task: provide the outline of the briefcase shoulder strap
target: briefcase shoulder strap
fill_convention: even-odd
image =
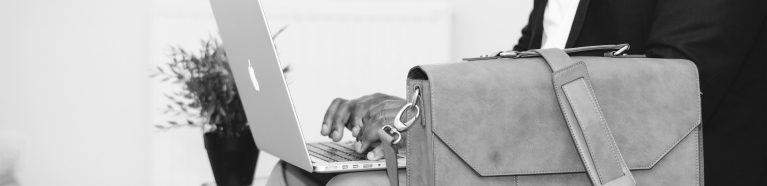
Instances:
[[[383,146],[384,153],[384,157],[386,164],[387,176],[390,183],[390,186],[399,186],[398,167],[397,156],[397,152],[398,154],[397,148],[388,142],[381,142],[383,143],[379,144]]]
[[[618,148],[603,115],[593,90],[589,77],[588,70],[584,62],[573,62],[566,52],[560,49],[540,49],[534,51],[542,56],[551,68],[553,72],[552,77],[557,99],[574,142],[592,183],[596,186],[635,186],[635,181]]]

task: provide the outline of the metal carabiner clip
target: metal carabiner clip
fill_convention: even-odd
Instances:
[[[393,126],[395,128],[400,131],[406,131],[415,121],[420,115],[420,108],[414,103],[417,103],[418,99],[420,99],[420,87],[416,87],[412,97],[408,102],[397,114],[394,119]],[[406,112],[406,111],[411,108],[415,108],[416,110],[416,114],[414,117],[403,123],[401,120],[403,113]]]

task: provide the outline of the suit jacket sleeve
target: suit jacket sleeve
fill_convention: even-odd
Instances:
[[[765,17],[765,0],[734,1],[730,0],[659,0],[656,5],[651,29],[646,46],[646,56],[656,58],[682,58],[692,60],[698,67],[701,88],[705,94],[703,98],[708,100],[710,106],[717,105],[737,76],[744,62],[755,44],[763,43],[756,39],[764,23]],[[704,112],[713,112],[704,108]]]
[[[535,26],[534,14],[535,10],[532,10],[528,18],[528,23],[522,30],[522,35],[518,41],[518,42],[513,48],[514,51],[526,51],[531,49],[530,47],[532,36],[533,27]]]

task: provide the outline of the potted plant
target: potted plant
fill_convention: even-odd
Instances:
[[[173,60],[167,64],[166,68],[157,67],[157,73],[152,75],[162,78],[163,82],[173,82],[182,86],[182,90],[171,95],[165,95],[173,104],[167,106],[165,113],[182,114],[189,116],[184,122],[170,121],[164,125],[156,125],[158,129],[165,130],[180,127],[201,127],[204,133],[204,144],[207,151],[217,185],[251,185],[252,183],[259,152],[253,140],[252,134],[231,72],[224,48],[214,39],[202,42],[203,47],[197,55],[179,47],[172,47],[170,56]],[[285,67],[282,72],[287,72],[289,68]],[[274,37],[282,31],[281,29]]]

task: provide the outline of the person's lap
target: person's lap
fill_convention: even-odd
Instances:
[[[317,186],[321,185],[338,186],[358,186],[362,185],[383,186],[389,186],[389,181],[385,170],[373,171],[352,172],[348,173],[311,173],[280,160],[274,167],[266,185],[269,186]],[[398,173],[400,185],[405,186],[406,184],[406,172],[404,169],[400,169]]]

